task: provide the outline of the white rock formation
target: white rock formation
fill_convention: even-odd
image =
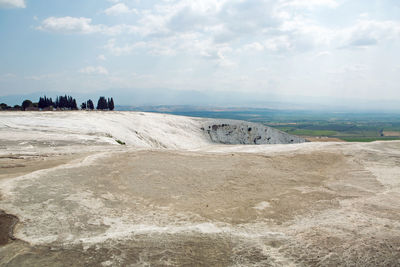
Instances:
[[[118,145],[117,140],[125,143],[130,146],[141,148],[188,149],[200,149],[217,143],[228,144],[277,144],[300,143],[305,140],[262,125],[240,121],[197,118],[154,113],[130,112],[73,111],[69,112],[0,112],[0,140],[7,140],[7,142],[15,142],[19,148],[34,146],[38,143],[45,143],[49,145],[61,145],[67,141],[70,146],[73,142],[78,145],[87,144],[113,144]],[[25,142],[20,144],[21,139]]]

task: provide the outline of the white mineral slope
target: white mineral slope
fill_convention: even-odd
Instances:
[[[208,143],[200,129],[198,120],[184,117],[160,114],[132,112],[87,112],[82,111],[78,112],[4,112],[0,114],[0,139],[5,140],[39,140],[70,141],[91,142],[117,144],[115,140],[120,140],[124,142],[128,145],[140,148],[173,148],[188,149],[202,146]]]
[[[132,147],[148,149],[180,149],[193,150],[208,147],[216,142],[228,144],[258,144],[263,142],[272,144],[283,143],[299,143],[305,140],[265,126],[239,121],[196,118],[154,113],[132,112],[120,112],[75,111],[71,112],[0,112],[0,140],[5,140],[9,142],[16,142],[20,147],[22,141],[29,145],[34,145],[28,141],[43,142],[58,145],[63,142],[74,143],[78,145],[87,144],[112,144],[117,145],[117,139]]]

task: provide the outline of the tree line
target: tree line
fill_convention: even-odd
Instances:
[[[57,96],[54,102],[52,98],[45,97],[40,97],[38,102],[35,103],[28,99],[23,101],[21,105],[16,105],[12,107],[4,103],[0,103],[0,110],[54,110],[78,110],[78,107],[76,99],[68,95],[62,96]],[[114,110],[114,101],[112,97],[107,99],[102,95],[97,102],[96,110]],[[80,104],[80,109],[85,110],[94,110],[95,108],[93,101],[90,99]]]

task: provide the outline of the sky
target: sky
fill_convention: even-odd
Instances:
[[[198,93],[236,98],[237,102],[245,95],[258,100],[262,98],[301,100],[352,103],[357,101],[378,103],[400,102],[400,0],[180,0],[83,0],[79,1],[61,0],[0,0],[0,96],[29,94],[37,92],[83,93],[92,94],[104,91],[132,93],[145,91],[150,94],[165,90],[194,92],[193,97]]]

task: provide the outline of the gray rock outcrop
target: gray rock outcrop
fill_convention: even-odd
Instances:
[[[259,124],[242,121],[228,120],[208,120],[201,129],[208,135],[212,142],[226,144],[250,144],[254,145],[263,144],[286,144],[303,143],[307,140],[298,136],[291,135],[273,128]]]

